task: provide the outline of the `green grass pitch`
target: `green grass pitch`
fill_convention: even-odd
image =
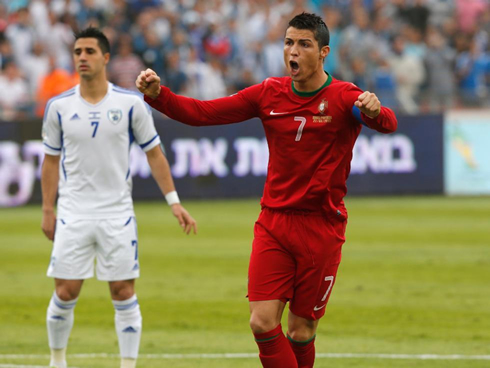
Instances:
[[[338,280],[318,332],[317,353],[479,355],[490,355],[490,198],[405,197],[363,198],[354,197],[347,200],[350,217]],[[259,367],[258,358],[224,359],[157,358],[148,354],[256,353],[257,349],[248,326],[248,305],[246,297],[247,271],[254,222],[259,212],[258,200],[185,202],[185,206],[199,222],[198,236],[184,236],[165,203],[136,203],[139,232],[140,254],[142,274],[137,283],[137,292],[143,315],[144,326],[138,367]],[[46,308],[53,289],[53,282],[45,276],[52,246],[43,236],[40,229],[40,206],[28,206],[14,209],[0,209],[0,279],[0,367],[46,366],[48,350],[45,323]],[[75,322],[68,350],[70,366],[82,368],[119,367],[117,341],[113,325],[114,313],[106,284],[92,279],[86,282],[76,309]],[[434,360],[358,358],[319,358],[315,367],[406,368],[477,368],[490,367],[490,360]],[[70,354],[106,353],[109,357],[91,358]]]

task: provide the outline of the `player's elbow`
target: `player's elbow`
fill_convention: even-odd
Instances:
[[[380,133],[387,134],[394,133],[397,129],[398,123],[396,119],[394,121],[390,121],[389,124],[387,124],[377,129]]]

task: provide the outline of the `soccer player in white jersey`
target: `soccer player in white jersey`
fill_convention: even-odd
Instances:
[[[135,291],[135,280],[139,275],[137,230],[131,195],[131,177],[129,169],[129,150],[133,140],[145,151],[154,177],[184,232],[197,231],[196,222],[180,204],[167,161],[162,151],[159,137],[155,129],[150,109],[139,95],[109,83],[106,77],[106,67],[110,58],[110,45],[104,34],[95,28],[89,28],[77,34],[74,46],[74,62],[80,77],[80,85],[50,100],[46,108],[43,125],[43,137],[45,157],[42,169],[43,212],[42,229],[47,238],[55,241],[47,276],[55,278],[55,290],[47,311],[47,325],[52,367],[66,368],[66,349],[74,318],[74,309],[84,280],[93,276],[95,259],[98,280],[108,281],[115,310],[115,322],[121,357],[121,368],[131,368],[136,366],[142,327],[142,319]],[[59,196],[56,215],[54,209],[57,192]]]

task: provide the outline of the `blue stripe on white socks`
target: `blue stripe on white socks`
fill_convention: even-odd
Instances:
[[[115,325],[118,338],[121,358],[137,359],[142,329],[142,318],[140,309],[136,295],[134,295],[130,298],[123,301],[117,301],[113,300],[113,304],[115,309]]]
[[[68,309],[72,309],[76,306],[78,299],[78,298],[68,301],[64,301],[59,298],[56,293],[57,292],[54,292],[52,298],[53,303],[59,308],[62,309],[66,310]]]
[[[138,305],[138,301],[135,293],[131,298],[127,299],[128,300],[120,301],[112,300],[115,309],[119,311],[132,309],[136,307]]]

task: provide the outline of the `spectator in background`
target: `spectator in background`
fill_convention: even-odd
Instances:
[[[232,49],[230,40],[224,28],[217,23],[213,22],[208,25],[207,30],[203,38],[203,47],[205,52],[208,57],[213,58],[218,58],[224,61],[230,60],[231,56]]]
[[[236,19],[227,19],[227,32],[229,37],[231,49],[229,61],[231,63],[238,64],[240,63],[240,59],[243,54],[244,44],[242,39],[238,33],[238,23]]]
[[[51,25],[49,14],[49,10],[50,0],[32,0],[29,5],[29,11],[36,34],[37,41],[41,40],[48,41]]]
[[[403,111],[408,114],[416,114],[420,111],[416,100],[419,94],[419,89],[424,80],[425,74],[424,66],[422,60],[405,52],[405,41],[402,35],[397,35],[393,40],[392,46],[393,52],[392,56],[388,59],[388,63],[396,81],[396,96],[399,104]]]
[[[233,90],[229,91],[229,95],[233,94],[235,91],[239,91],[258,83],[253,72],[250,70],[245,68],[241,68],[239,78],[237,78],[233,81],[232,82],[234,85]]]
[[[467,36],[460,39],[458,39],[458,47],[461,51],[456,58],[455,70],[458,81],[458,85],[462,102],[468,106],[479,106],[487,96],[487,90],[485,80],[486,74],[487,60],[486,55],[481,52],[477,46],[476,40]]]
[[[128,89],[135,90],[136,88],[134,82],[142,69],[144,69],[144,65],[140,57],[133,53],[131,36],[126,34],[120,37],[116,56],[111,61],[109,64],[109,80],[119,86]]]
[[[339,10],[335,8],[326,7],[324,10],[324,18],[330,32],[330,52],[326,58],[325,57],[324,67],[327,72],[335,77],[338,73],[339,63],[339,53],[341,37],[341,33],[340,26],[342,18],[341,14]]]
[[[49,72],[50,68],[50,64],[49,57],[46,52],[44,46],[41,42],[37,41],[34,44],[32,52],[26,58],[24,64],[24,74],[27,78],[30,87],[30,91],[37,91],[42,80]]]
[[[340,68],[341,79],[352,80],[352,71],[348,66],[355,57],[366,57],[372,49],[377,47],[376,42],[376,37],[370,27],[370,21],[368,13],[364,9],[360,8],[353,13],[353,24],[346,27],[342,34],[341,46],[339,52],[341,63]]]
[[[284,66],[283,51],[284,46],[283,33],[283,29],[276,27],[269,30],[265,44],[262,51],[263,55],[263,68],[265,74],[271,77],[281,77],[285,75],[286,71]]]
[[[408,8],[407,13],[407,20],[410,25],[414,28],[418,30],[422,35],[425,35],[427,28],[430,15],[430,9],[426,5],[427,0],[414,0],[413,5]]]
[[[367,64],[365,59],[360,57],[361,56],[356,56],[351,62],[352,78],[352,82],[362,90],[368,90],[372,89],[368,79],[369,74],[367,71]]]
[[[487,10],[490,6],[488,0],[456,0],[456,9],[458,22],[460,29],[464,32],[469,33],[474,31],[475,25],[479,16]]]
[[[10,25],[9,26],[6,31],[6,35],[12,46],[14,56],[16,64],[21,67],[26,56],[31,52],[35,38],[35,31],[30,22],[30,16],[28,8],[20,8],[16,14],[16,22]]]
[[[453,107],[453,97],[455,90],[455,83],[453,69],[452,67],[455,59],[455,51],[448,47],[445,39],[440,31],[436,28],[430,28],[427,35],[427,39],[428,49],[425,58],[425,62],[428,75],[428,89],[429,95],[430,111],[434,113]]]
[[[375,90],[379,99],[382,99],[384,105],[395,110],[399,110],[399,105],[396,96],[396,81],[388,62],[384,57],[381,57],[379,53],[374,49],[370,56],[372,63],[372,87],[374,92]]]
[[[427,46],[425,42],[423,33],[418,29],[412,26],[405,26],[402,30],[403,37],[405,41],[405,53],[416,58],[421,60],[425,57]]]
[[[165,77],[166,85],[175,93],[181,93],[186,89],[186,85],[188,78],[182,68],[179,53],[175,52],[171,52],[167,54],[167,58],[166,65],[167,65]]]
[[[0,37],[0,69],[4,69],[6,64],[7,65],[10,61],[14,62],[15,60],[11,44],[9,40],[3,37]]]
[[[0,76],[0,108],[1,118],[4,120],[13,120],[17,118],[21,118],[26,115],[27,110],[29,103],[29,90],[27,82],[22,78],[20,70],[16,64],[12,60],[6,64],[2,74]]]
[[[82,5],[80,9],[76,14],[76,19],[78,24],[82,26],[82,27],[89,24],[91,20],[97,20],[97,24],[104,21],[104,15],[102,9],[97,7],[95,0],[81,0]]]
[[[142,60],[146,67],[150,68],[156,71],[157,69],[160,73],[160,76],[164,74],[166,66],[166,62],[163,48],[162,43],[155,32],[148,28],[143,32],[144,40],[146,46],[144,51],[141,56]]]
[[[5,31],[8,25],[8,13],[7,8],[4,4],[0,3],[0,32],[2,35]]]
[[[67,16],[58,16],[55,12],[51,11],[49,14],[50,24],[50,29],[49,34],[45,35],[44,42],[48,47],[48,53],[56,57],[56,67],[62,68],[69,72],[73,72],[72,61],[72,46],[74,41],[73,30],[70,25],[70,18]]]
[[[41,117],[44,115],[44,110],[49,99],[62,93],[73,87],[79,83],[79,77],[77,73],[71,74],[64,69],[57,66],[56,57],[49,55],[49,73],[43,77],[37,90],[36,107],[36,116]]]
[[[223,76],[218,59],[211,59],[211,62],[208,64],[199,59],[196,48],[192,48],[185,72],[189,79],[186,90],[184,94],[190,97],[203,100],[208,100],[225,96],[226,94],[226,88]]]
[[[258,80],[262,80],[266,78],[266,74],[264,72],[264,44],[260,42],[251,42],[246,45],[242,59],[242,66],[246,69],[254,71],[255,75]]]

